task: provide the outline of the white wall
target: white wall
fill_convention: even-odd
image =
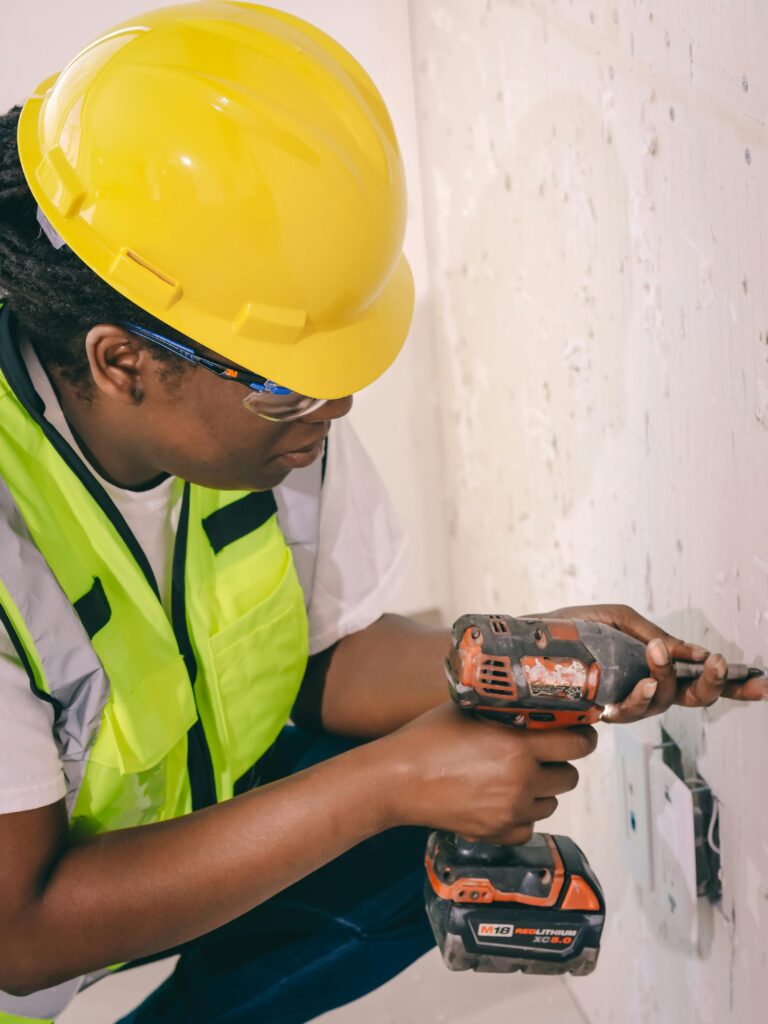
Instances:
[[[768,557],[764,515],[768,466],[768,308],[764,283],[768,230],[767,64],[768,8],[762,0],[703,4],[694,0],[412,0],[411,9],[425,196],[443,386],[446,492],[450,522],[451,612],[480,608],[522,613],[578,600],[627,601],[669,628],[738,660],[762,661],[768,637]],[[559,813],[559,824],[585,846],[607,889],[609,919],[599,971],[570,985],[593,1024],[726,1022],[756,1024],[765,1020],[768,997],[768,807],[762,784],[768,774],[768,705],[669,714],[665,723],[723,800],[724,901],[717,911],[701,906],[699,948],[686,950],[629,874],[622,854],[612,734],[604,726],[600,752],[582,770],[583,783]],[[639,729],[656,737],[656,723]]]
[[[431,322],[426,300],[428,290],[407,0],[279,0],[271,5],[307,18],[334,36],[361,61],[378,85],[388,103],[404,155],[409,185],[409,219],[406,249],[416,276],[417,304],[412,332],[405,350],[386,376],[358,397],[352,418],[381,472],[412,541],[414,564],[391,609],[407,613],[443,610],[446,590],[445,554],[436,395],[431,343]],[[55,71],[96,35],[131,15],[162,4],[162,0],[55,0],[24,0],[23,4],[4,1],[0,26],[3,42],[8,40],[0,66],[0,108],[22,101],[42,79]]]

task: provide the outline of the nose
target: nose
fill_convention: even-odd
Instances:
[[[350,411],[353,405],[353,396],[349,395],[341,398],[329,400],[315,410],[300,418],[300,421],[306,423],[319,423],[325,421],[339,419],[347,415]]]

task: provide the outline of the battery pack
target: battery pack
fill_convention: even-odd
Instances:
[[[427,845],[425,895],[428,917],[446,965],[452,970],[472,970],[498,973],[519,971],[535,974],[590,974],[596,966],[605,914],[604,894],[582,851],[570,838],[537,832],[529,843],[513,847],[474,842],[447,832],[432,832]]]

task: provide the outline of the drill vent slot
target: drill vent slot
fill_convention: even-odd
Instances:
[[[489,615],[489,621],[490,627],[493,633],[497,635],[510,635],[510,630],[508,624],[503,617],[495,615]]]
[[[478,691],[487,696],[492,696],[506,697],[511,695],[516,698],[517,692],[517,687],[514,680],[509,656],[484,656],[480,664],[477,677],[478,681]]]

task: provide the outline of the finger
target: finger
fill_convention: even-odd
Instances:
[[[601,721],[616,724],[626,724],[638,721],[647,716],[650,712],[658,687],[657,681],[651,678],[640,681],[633,689],[629,696],[621,703],[607,705],[601,716]]]
[[[726,683],[723,688],[722,696],[729,699],[740,701],[758,701],[762,699],[768,699],[768,680],[765,675],[752,678],[742,683]]]
[[[675,644],[681,644],[682,642],[645,617],[629,606],[622,605],[616,606],[615,621],[617,628],[631,636],[647,644],[653,639],[660,638]]]
[[[524,823],[515,826],[489,839],[488,841],[502,845],[522,845],[530,841],[534,833],[533,827],[532,823]]]
[[[541,797],[558,795],[574,790],[578,784],[579,778],[579,772],[573,765],[566,763],[564,764],[546,764],[541,767],[541,780],[537,787],[537,796]]]
[[[532,816],[533,821],[540,821],[552,815],[557,808],[558,804],[557,797],[547,797],[539,798],[534,801]]]
[[[564,730],[543,730],[529,733],[533,752],[540,762],[545,763],[570,761],[586,757],[595,750],[598,738],[595,730],[590,726],[578,726]]]
[[[696,644],[691,644],[671,636],[667,635],[665,641],[674,659],[686,661],[702,662],[709,656],[710,652],[707,648]]]
[[[658,683],[655,700],[661,710],[665,710],[675,701],[678,691],[678,685],[671,653],[666,642],[660,638],[655,638],[646,647],[646,658],[651,677]]]
[[[630,607],[621,605],[617,607],[615,615],[615,625],[629,635],[647,644],[654,639],[661,639],[665,644],[672,658],[699,662],[704,660],[710,652],[699,645],[690,644],[665,631]]]
[[[687,707],[700,707],[712,705],[723,693],[728,666],[725,658],[720,654],[713,654],[706,659],[701,676],[681,689],[677,703]]]

